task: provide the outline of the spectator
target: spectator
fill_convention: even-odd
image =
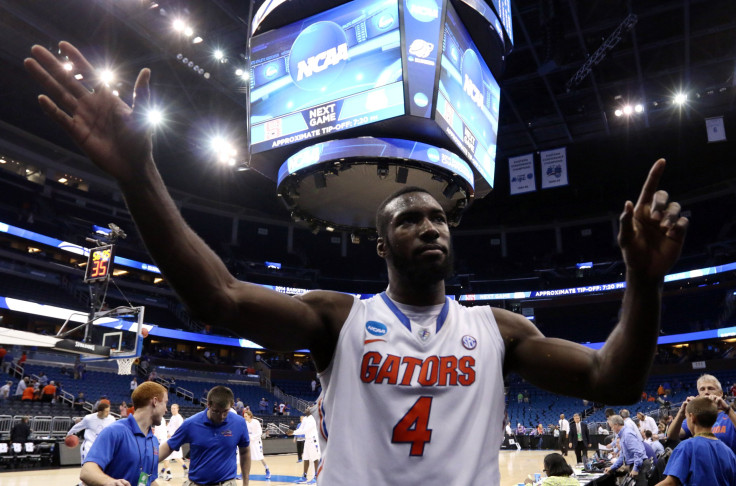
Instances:
[[[39,384],[42,389],[48,384],[49,380],[48,376],[46,376],[45,372],[41,371],[40,373],[39,371],[39,376],[38,380]]]
[[[11,353],[6,350],[6,352],[3,357],[2,362],[2,368],[3,372],[8,373],[11,365],[14,359]]]
[[[21,399],[23,401],[31,401],[35,399],[34,387],[32,386],[27,386],[23,391]]]
[[[262,414],[266,414],[268,409],[269,402],[265,398],[261,398],[260,402],[259,403],[259,412]]]
[[[57,389],[53,380],[43,387],[41,395],[41,402],[51,402],[55,398]]]
[[[120,404],[119,408],[119,412],[120,418],[125,418],[129,415],[128,408],[126,401],[124,401]]]
[[[234,404],[234,408],[237,414],[241,416],[243,415],[243,411],[245,407],[241,399],[237,397]]]
[[[83,392],[80,391],[75,399],[73,407],[76,410],[80,411],[84,410],[84,405],[86,401],[85,397]]]
[[[279,406],[277,402],[274,402],[274,404],[272,410],[272,414],[274,415],[278,415],[279,411]]]
[[[11,443],[23,443],[28,442],[31,432],[29,424],[30,420],[30,417],[24,416],[19,423],[14,425],[11,431]]]
[[[657,486],[666,486],[723,485],[736,485],[736,455],[725,443],[717,439],[711,431],[719,415],[719,407],[710,397],[700,396],[689,401],[685,408],[687,426],[694,436],[690,439],[681,442],[673,451],[664,471],[666,478]]]
[[[574,472],[560,453],[551,453],[544,457],[543,470],[547,476],[540,484],[542,486],[577,486],[580,484],[578,480],[570,475]],[[529,477],[524,484],[533,484],[533,480]]]
[[[278,408],[278,415],[282,416],[284,413],[286,406],[283,402],[280,402]]]
[[[131,380],[130,385],[130,390],[131,392],[135,390],[138,386],[138,383],[136,378],[135,377]]]
[[[29,379],[26,375],[24,378],[20,380],[17,386],[14,396],[18,399],[22,399],[23,394],[29,383]]]
[[[24,367],[25,363],[27,359],[27,352],[25,351],[23,351],[21,357],[19,358],[18,365],[22,367]]]
[[[313,379],[311,382],[311,391],[314,392],[316,391],[317,381]]]
[[[6,384],[1,387],[0,388],[0,403],[3,403],[9,399],[10,395],[10,390],[12,385],[12,381],[7,381]]]
[[[653,435],[651,431],[647,430],[645,432],[645,442],[649,444],[652,448],[656,456],[659,457],[664,451],[664,447],[661,443],[658,438]]]

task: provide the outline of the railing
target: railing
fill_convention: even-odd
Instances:
[[[75,398],[73,394],[63,390],[61,390],[59,394],[59,398],[62,402],[67,403],[71,406],[73,406],[74,402],[74,398]]]
[[[188,400],[194,403],[194,397],[193,393],[189,390],[182,387],[176,387],[175,392],[176,395],[185,398],[185,400]]]

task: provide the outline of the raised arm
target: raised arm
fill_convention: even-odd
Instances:
[[[187,225],[167,191],[153,161],[151,131],[144,121],[150,94],[149,88],[150,70],[142,69],[135,83],[133,105],[129,106],[97,80],[94,68],[75,47],[66,42],[60,42],[60,50],[74,65],[76,71],[65,71],[61,62],[50,52],[39,45],[31,49],[32,58],[25,59],[25,68],[49,95],[39,95],[39,102],[44,112],[63,127],[95,164],[117,180],[133,217],[149,252],[171,286],[195,316],[209,323],[225,326],[243,336],[267,347],[277,349],[296,349],[308,347],[313,351],[318,367],[324,368],[330,360],[340,328],[352,305],[352,297],[331,292],[317,292],[298,298],[291,298],[256,285],[240,282],[231,275],[217,255]],[[79,72],[93,84],[89,87],[73,77],[74,72]]]
[[[689,220],[680,216],[680,204],[668,201],[668,193],[657,189],[666,162],[661,158],[652,166],[636,205],[627,200],[621,217],[618,239],[626,266],[626,286],[622,303],[621,319],[599,351],[566,340],[544,337],[535,326],[522,316],[503,310],[493,309],[506,345],[506,371],[515,371],[537,386],[556,392],[607,403],[630,403],[638,399],[644,386],[654,356],[659,329],[661,297],[664,276],[679,257]]]

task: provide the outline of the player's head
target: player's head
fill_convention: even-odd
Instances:
[[[686,407],[686,414],[688,426],[692,431],[693,425],[697,425],[704,428],[711,429],[718,416],[718,408],[713,400],[706,396],[699,396],[690,401]]]
[[[697,383],[697,387],[698,393],[700,397],[715,395],[713,396],[723,397],[723,392],[722,387],[720,382],[715,376],[708,374],[703,374],[698,378]]]
[[[629,410],[625,409],[621,409],[619,413],[619,414],[623,419],[630,418],[630,414]]]
[[[558,453],[551,453],[544,457],[544,471],[548,477],[557,476],[569,476],[574,472],[562,455]]]
[[[616,414],[614,410],[611,408],[607,408],[604,413],[605,413],[605,417],[608,418],[611,416]]]
[[[97,411],[98,415],[100,418],[104,418],[108,416],[109,414],[110,408],[110,404],[105,402],[98,404]]]
[[[580,414],[576,413],[573,416],[573,420],[577,423],[579,423],[581,420]]]
[[[232,391],[230,388],[223,386],[215,386],[208,392],[207,399],[207,416],[210,421],[216,425],[221,423],[226,419],[228,414],[234,403],[234,396]]]
[[[251,411],[249,410],[244,410],[244,413],[243,411],[244,416],[247,421],[251,421],[253,419],[253,415]]]
[[[377,246],[377,253],[387,261],[390,275],[392,268],[409,281],[428,285],[443,280],[452,274],[453,266],[453,254],[448,223],[445,212],[437,200],[425,189],[410,186],[393,193],[382,202],[376,213],[376,227],[378,235]]]
[[[561,419],[565,419],[565,414],[563,413],[560,414],[560,419],[563,420]]]
[[[168,395],[166,388],[156,382],[146,381],[138,386],[132,393],[132,403],[137,414],[140,411],[151,413],[152,419],[152,424],[156,426],[161,424],[161,420],[167,411]]]
[[[175,415],[179,413],[179,405],[177,404],[173,404],[172,403],[171,410],[172,415]]]
[[[648,439],[652,439],[653,435],[651,431],[649,430],[645,430],[645,437]]]

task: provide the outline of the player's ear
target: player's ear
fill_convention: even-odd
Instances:
[[[376,249],[377,253],[381,258],[385,258],[386,254],[386,244],[385,237],[381,236],[379,236],[376,241]]]

